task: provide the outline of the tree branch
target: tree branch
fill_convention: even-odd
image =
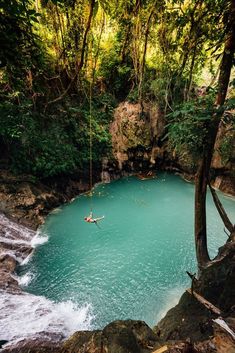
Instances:
[[[47,105],[58,102],[59,101],[68,93],[74,81],[75,81],[79,74],[84,64],[84,59],[85,51],[87,40],[87,36],[89,32],[91,25],[93,14],[94,7],[95,3],[95,0],[91,0],[90,5],[90,10],[88,19],[84,35],[82,45],[81,51],[81,55],[79,63],[77,66],[76,74],[74,76],[71,80],[68,86],[62,94],[58,97],[48,102]]]
[[[215,190],[212,187],[210,183],[208,183],[213,199],[214,203],[221,218],[225,226],[231,234],[233,232],[234,228],[234,226],[230,220],[226,212],[217,195]]]

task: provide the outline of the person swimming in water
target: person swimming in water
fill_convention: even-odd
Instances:
[[[91,211],[90,214],[90,215],[86,217],[84,217],[84,220],[89,223],[95,223],[97,226],[98,224],[97,222],[105,218],[104,217],[104,216],[97,218],[93,218],[93,215]]]

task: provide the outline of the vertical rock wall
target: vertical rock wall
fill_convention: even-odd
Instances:
[[[196,166],[191,156],[186,153],[180,155],[174,152],[169,146],[167,139],[163,139],[166,129],[166,121],[164,115],[160,110],[156,103],[151,102],[143,104],[143,112],[139,103],[131,103],[126,101],[119,104],[114,113],[114,118],[110,127],[110,131],[112,138],[112,148],[114,160],[111,164],[110,161],[103,166],[103,179],[107,181],[110,177],[109,172],[112,179],[118,169],[121,176],[126,173],[143,172],[147,172],[152,169],[157,169],[161,168],[180,172],[188,178],[192,180],[196,170]],[[235,112],[226,112],[224,119],[220,126],[213,159],[212,164],[212,172],[214,176],[214,186],[226,193],[235,195],[235,134],[232,123]],[[228,158],[223,158],[225,153]]]
[[[163,157],[159,143],[163,135],[165,124],[164,118],[158,107],[156,105],[148,103],[144,103],[144,108],[142,112],[140,104],[137,103],[121,102],[115,111],[113,123],[111,125],[110,130],[112,137],[113,154],[117,162],[119,170],[124,170],[131,171],[142,170],[146,168],[151,168],[156,163],[157,159],[161,160]]]

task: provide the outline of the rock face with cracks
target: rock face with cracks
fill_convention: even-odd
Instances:
[[[122,174],[126,172],[145,172],[154,169],[162,169],[179,172],[185,175],[186,179],[193,180],[196,170],[196,166],[191,155],[185,152],[180,155],[170,146],[166,137],[167,129],[167,121],[160,109],[156,104],[143,102],[143,112],[139,103],[120,102],[115,110],[113,121],[110,127],[110,131],[112,138],[112,145],[113,155],[116,162],[116,166]],[[212,166],[215,187],[228,194],[235,195],[235,135],[234,131],[229,124],[225,124],[221,122],[218,135],[216,142],[216,146],[212,162]],[[232,113],[227,112],[226,119],[232,120]],[[113,167],[104,171],[113,173]]]
[[[112,142],[113,154],[118,164],[119,170],[125,169],[129,171],[139,170],[153,166],[158,158],[162,159],[162,151],[158,146],[158,142],[163,134],[165,122],[163,116],[163,115],[157,106],[145,103],[143,111],[142,112],[140,104],[125,102],[121,102],[114,112],[114,118],[110,128],[110,132],[112,137]]]

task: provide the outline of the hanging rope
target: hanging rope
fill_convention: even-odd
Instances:
[[[93,194],[93,190],[92,192],[93,184],[93,161],[92,146],[93,148],[92,139],[92,84],[93,72],[93,68],[92,53],[91,55],[91,59],[92,73],[90,81],[89,98],[89,167],[90,185],[90,210],[92,213],[93,205],[93,198],[92,200]]]
[[[89,89],[89,170],[90,194],[89,192],[90,200],[90,215],[86,217],[84,217],[84,220],[89,223],[95,223],[98,228],[99,226],[97,222],[105,218],[104,217],[104,216],[96,218],[93,217],[93,144],[92,123],[92,94],[94,81],[95,69],[96,71],[97,58],[99,53],[101,37],[104,25],[104,19],[102,23],[101,32],[99,38],[97,52],[95,56],[95,60],[93,65],[93,57],[92,53],[93,43],[93,39],[91,42],[91,71]]]
[[[90,183],[90,195],[89,193],[90,199],[90,215],[84,218],[85,221],[89,223],[95,223],[98,228],[100,228],[97,222],[105,218],[104,217],[104,216],[96,218],[93,217],[93,190],[92,192],[93,184],[93,162],[92,164],[93,158],[92,149],[93,145],[92,140],[92,90],[93,84],[92,86],[93,80],[90,81],[90,85],[89,104],[89,163]]]

